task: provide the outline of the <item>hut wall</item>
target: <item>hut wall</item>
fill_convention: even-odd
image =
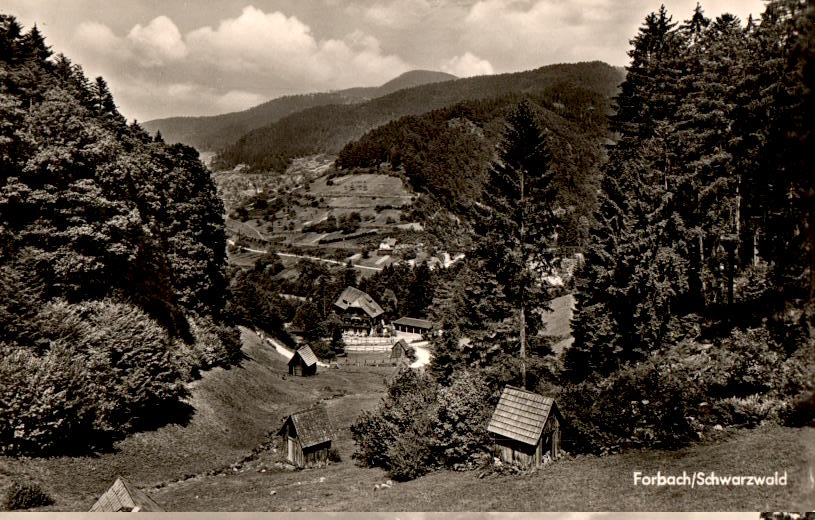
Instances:
[[[560,448],[560,431],[558,418],[553,415],[547,419],[542,434],[535,446],[529,445],[500,436],[495,436],[494,443],[494,455],[504,462],[518,464],[522,466],[539,466],[545,454],[548,453],[552,459],[558,459]]]
[[[540,444],[533,446],[500,436],[496,436],[495,441],[495,456],[504,462],[511,463],[515,463],[524,466],[529,466],[535,464],[536,460],[536,452],[538,451]]]
[[[289,367],[289,374],[297,376],[308,376],[315,375],[317,370],[317,365],[315,364],[309,367],[299,359],[295,362],[290,362]]]
[[[314,446],[312,446],[302,451],[304,458],[304,466],[308,467],[317,465],[324,464],[328,461],[329,452],[331,445],[330,441]]]

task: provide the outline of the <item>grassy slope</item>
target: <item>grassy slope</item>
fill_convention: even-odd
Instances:
[[[627,510],[668,511],[673,510],[696,511],[808,510],[815,504],[815,494],[810,486],[808,473],[815,463],[815,430],[768,427],[754,431],[738,432],[724,442],[698,446],[674,452],[660,451],[635,452],[602,458],[583,457],[556,464],[529,476],[509,476],[477,478],[477,473],[440,471],[411,482],[398,484],[391,490],[375,491],[373,486],[386,478],[381,471],[354,467],[346,462],[323,469],[292,473],[261,473],[253,471],[187,482],[175,487],[158,490],[155,499],[171,508],[202,510],[269,510],[288,511],[309,510],[448,511]],[[632,486],[632,472],[639,469],[647,474],[680,472],[689,471],[714,471],[719,474],[760,474],[788,470],[788,487],[674,488],[649,488]]]
[[[207,372],[202,379],[192,383],[190,403],[196,409],[188,425],[168,425],[157,430],[135,434],[117,444],[115,452],[95,456],[21,460],[0,456],[0,496],[4,496],[5,490],[12,478],[30,479],[40,483],[56,500],[53,510],[87,510],[118,475],[128,478],[138,487],[146,488],[229,465],[243,458],[266,439],[266,433],[278,427],[286,414],[309,406],[317,400],[348,395],[331,404],[333,408],[339,407],[340,415],[354,417],[360,409],[369,408],[377,403],[384,387],[384,377],[390,373],[389,369],[359,369],[351,368],[321,372],[314,378],[288,378],[286,360],[264,344],[251,332],[243,331],[245,360],[240,365],[229,370],[217,369]]]
[[[382,470],[356,467],[351,459],[353,444],[348,428],[360,411],[376,406],[383,387],[383,378],[391,369],[349,368],[322,371],[316,378],[288,378],[284,359],[262,344],[255,335],[243,332],[245,359],[241,366],[228,370],[212,370],[192,386],[191,402],[196,412],[187,426],[169,425],[156,431],[137,434],[118,444],[116,452],[92,457],[68,457],[22,460],[0,457],[0,495],[13,476],[38,481],[57,501],[52,510],[87,510],[118,474],[130,479],[169,510],[530,510],[805,510],[815,505],[815,495],[809,483],[809,471],[815,471],[815,430],[771,427],[733,433],[724,441],[700,445],[677,451],[642,451],[607,457],[582,457],[561,462],[529,476],[494,476],[478,479],[477,472],[456,473],[443,470],[385,491],[374,491],[374,485],[388,478]],[[336,443],[344,461],[322,469],[289,472],[274,468],[275,453],[267,452],[239,467],[229,468],[266,440],[266,433],[279,425],[283,416],[323,398],[337,434]],[[786,488],[635,488],[632,484],[632,471],[674,473],[684,470],[747,474],[788,470],[789,484]]]

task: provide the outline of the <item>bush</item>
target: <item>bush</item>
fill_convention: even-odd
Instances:
[[[448,466],[469,461],[475,455],[486,451],[489,441],[487,430],[493,407],[497,402],[482,374],[475,372],[465,372],[456,376],[449,387],[442,387],[439,391],[438,400],[439,406],[438,413],[434,426],[434,437],[439,440],[437,448],[441,463]]]
[[[342,459],[337,448],[333,447],[329,450],[328,455],[328,460],[333,463],[338,463],[342,462]]]
[[[37,483],[19,483],[15,481],[10,486],[7,492],[5,500],[5,508],[9,511],[28,509],[52,505],[55,501],[46,493],[42,489]]]
[[[410,432],[399,436],[389,448],[388,455],[390,462],[390,476],[397,481],[404,481],[417,478],[426,474],[434,466],[433,455],[427,438]]]
[[[786,425],[794,427],[815,426],[815,392],[809,392],[798,397],[794,402],[786,419]]]
[[[189,374],[196,361],[182,366],[165,329],[136,306],[108,301],[91,301],[74,304],[55,300],[42,308],[35,321],[49,347],[40,354],[15,344],[0,344],[0,402],[4,403],[4,420],[0,422],[0,454],[34,453],[41,455],[55,451],[84,450],[107,445],[113,440],[152,420],[164,410],[172,408],[186,392],[182,382],[185,370]]]
[[[569,451],[585,451],[599,453],[618,451],[627,447],[643,447],[648,446],[670,448],[682,446],[698,438],[691,416],[696,414],[700,396],[686,370],[679,366],[672,366],[652,360],[624,367],[603,380],[586,382],[567,387],[560,396],[561,410],[564,416],[564,438],[575,439]]]

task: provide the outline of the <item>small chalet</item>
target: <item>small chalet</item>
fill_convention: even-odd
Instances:
[[[288,366],[290,375],[305,376],[315,375],[317,371],[317,357],[309,346],[304,346],[297,350],[289,361]]]
[[[408,345],[404,339],[400,339],[392,346],[390,358],[395,359],[410,358],[412,353],[414,349]]]
[[[371,330],[375,325],[377,320],[384,312],[378,303],[366,293],[356,288],[348,286],[344,289],[337,300],[334,305],[343,322],[343,331],[359,335],[369,335]]]
[[[406,317],[402,317],[392,323],[393,324],[397,332],[420,334],[430,333],[433,327],[433,323],[429,320]]]
[[[136,488],[126,480],[118,477],[111,487],[97,500],[90,510],[90,512],[162,512],[164,511],[155,501],[142,491]]]
[[[298,468],[309,467],[325,463],[328,459],[333,435],[327,412],[324,407],[316,407],[311,409],[295,413],[286,418],[278,434],[282,439],[287,460]]]
[[[540,466],[544,456],[547,452],[553,460],[558,458],[560,449],[560,425],[563,419],[553,399],[508,385],[504,390],[487,429],[494,439],[494,455],[509,463],[518,463],[523,466]]]

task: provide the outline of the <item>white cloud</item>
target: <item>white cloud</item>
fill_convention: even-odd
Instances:
[[[253,92],[238,90],[223,91],[213,87],[189,82],[165,82],[149,81],[133,77],[111,83],[110,87],[120,109],[126,114],[132,114],[134,109],[142,108],[138,118],[143,121],[172,114],[188,114],[211,115],[248,109],[268,100],[267,96]],[[144,107],[150,107],[146,113]]]
[[[126,38],[132,50],[142,66],[159,66],[171,61],[182,59],[187,55],[187,48],[176,25],[167,16],[160,16],[155,18],[145,27],[138,24],[131,29]]]
[[[73,43],[83,54],[83,63],[87,63],[95,70],[103,70],[112,90],[118,84],[123,96],[139,100],[147,109],[136,115],[142,119],[159,107],[172,113],[198,114],[243,109],[277,95],[381,84],[413,67],[398,56],[384,52],[377,38],[358,29],[342,37],[318,39],[309,26],[296,17],[277,11],[268,13],[252,6],[246,6],[237,17],[221,19],[216,25],[196,28],[182,35],[175,23],[167,16],[157,16],[145,25],[135,24],[125,35],[119,36],[108,26],[94,22],[82,22],[74,32]],[[185,102],[182,97],[199,96],[195,102]],[[141,85],[146,91],[137,93],[132,85]],[[122,102],[123,112],[132,103]]]
[[[462,55],[456,56],[445,63],[441,67],[443,71],[461,77],[467,77],[481,75],[489,75],[494,73],[493,67],[489,61],[482,59],[468,51]]]
[[[555,0],[534,0],[530,2],[514,2],[510,0],[480,0],[472,6],[463,21],[462,40],[475,52],[494,62],[502,63],[502,68],[516,69],[531,68],[554,62],[589,60],[599,59],[620,65],[624,60],[627,41],[633,34],[630,25],[635,27],[640,17],[640,9],[632,8],[642,0],[621,0],[615,3],[607,0],[578,0],[566,2]]]

